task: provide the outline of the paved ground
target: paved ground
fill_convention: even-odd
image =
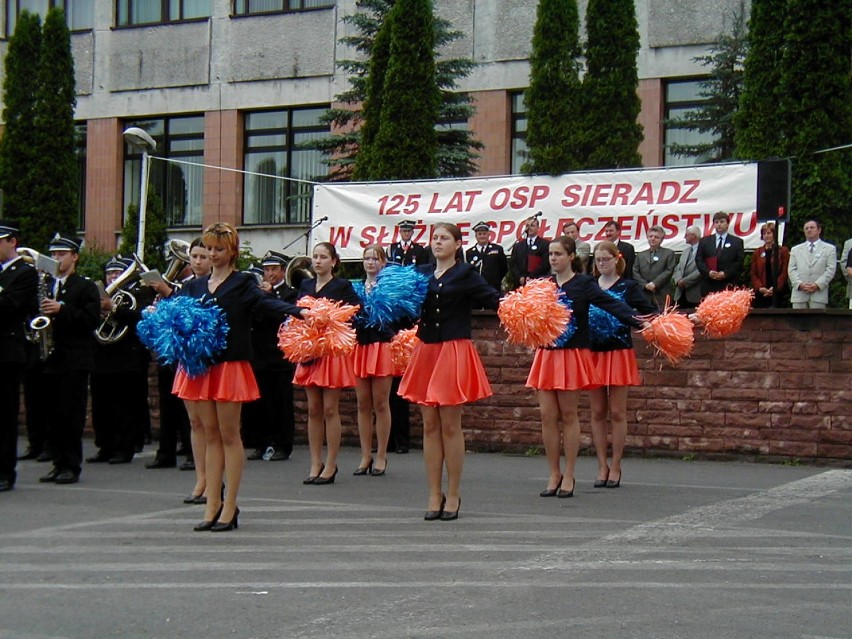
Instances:
[[[466,460],[461,517],[457,522],[423,522],[426,497],[421,454],[391,455],[387,477],[351,477],[358,458],[355,449],[344,449],[338,483],[320,488],[300,484],[308,468],[306,451],[299,448],[287,462],[249,462],[241,498],[240,530],[226,534],[193,533],[202,508],[180,504],[193,485],[190,472],[143,469],[151,451],[126,466],[86,466],[81,484],[63,487],[37,483],[46,465],[22,462],[17,489],[0,497],[0,639],[140,637],[338,637],[440,637],[819,638],[852,636],[852,470],[723,462],[629,459],[621,489],[593,489],[594,460],[581,458],[575,498],[562,501],[537,497],[546,479],[542,458],[471,453]]]

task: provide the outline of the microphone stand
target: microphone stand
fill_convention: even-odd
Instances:
[[[308,245],[310,233],[329,218],[323,217],[311,225],[304,233],[299,235],[292,241],[283,247],[282,251],[286,254],[287,249],[294,244],[304,238],[305,242],[305,250],[304,254],[308,255],[309,251],[309,247]]]

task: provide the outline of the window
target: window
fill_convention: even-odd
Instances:
[[[248,113],[245,117],[245,171],[264,175],[246,174],[244,189],[244,224],[300,224],[309,221],[312,191],[311,184],[289,180],[277,179],[273,176],[312,180],[327,173],[328,169],[322,162],[322,156],[319,151],[299,148],[302,143],[330,136],[329,126],[321,123],[320,118],[326,111],[328,106],[320,107]]]
[[[75,125],[76,131],[76,143],[77,165],[78,173],[77,177],[78,191],[78,212],[77,227],[80,231],[85,229],[86,188],[86,160],[87,138],[87,127],[86,123],[79,123]]]
[[[701,88],[699,79],[671,81],[666,84],[665,105],[665,115],[666,121],[682,118],[688,112],[700,108],[707,99],[700,96]],[[677,166],[697,164],[708,161],[709,157],[694,157],[675,155],[671,153],[670,148],[672,144],[692,145],[713,142],[713,134],[709,132],[702,132],[678,128],[670,124],[666,124],[664,139],[664,166]]]
[[[527,160],[527,152],[528,148],[526,143],[527,117],[523,91],[511,94],[511,174],[517,174],[521,173],[521,167]]]
[[[248,15],[290,11],[298,11],[317,8],[333,7],[335,3],[334,0],[235,0],[234,5],[234,15]]]
[[[172,22],[211,17],[211,0],[117,0],[117,26],[125,26]]]
[[[167,226],[199,226],[202,222],[203,192],[203,167],[152,159],[149,166],[149,193],[153,191],[162,201]],[[125,127],[137,126],[148,132],[156,142],[157,148],[151,155],[203,164],[204,126],[204,115],[189,116],[149,119],[125,122]],[[130,204],[139,206],[142,155],[139,149],[126,144],[124,172],[124,212]]]
[[[43,19],[49,8],[58,7],[64,10],[69,29],[73,31],[84,30],[89,30],[93,28],[94,10],[94,0],[6,0],[6,37],[10,36],[14,31],[18,17],[23,10],[39,14]]]

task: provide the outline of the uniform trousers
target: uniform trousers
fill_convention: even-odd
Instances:
[[[133,456],[139,440],[144,434],[149,411],[147,401],[147,371],[121,371],[108,373],[93,373],[91,377],[92,409],[92,419],[96,445],[102,450],[114,455],[118,455],[129,458]]]
[[[49,409],[51,404],[49,391],[44,380],[44,366],[43,362],[38,362],[24,369],[23,379],[27,437],[30,450],[38,454],[51,449],[48,438],[49,420],[48,422]]]
[[[158,459],[165,462],[176,461],[178,436],[183,445],[191,451],[190,424],[186,408],[182,400],[172,393],[175,374],[175,369],[170,366],[158,366],[157,375],[160,414],[159,443],[157,454]],[[192,459],[191,452],[187,458]]]
[[[81,471],[82,461],[82,436],[86,421],[87,391],[89,372],[77,370],[58,374],[45,374],[43,378],[50,398],[50,410],[48,420],[48,437],[53,455],[53,466],[60,471],[67,470],[79,475]]]
[[[16,478],[18,419],[21,373],[21,364],[3,362],[0,368],[0,480],[5,480],[14,485]]]
[[[399,450],[408,451],[410,444],[410,403],[405,399],[397,395],[402,377],[394,377],[392,382],[389,401],[391,416],[391,430],[388,447],[389,450]]]
[[[293,380],[294,370],[290,369],[261,370],[253,369],[260,394],[259,399],[244,406],[245,415],[244,419],[247,429],[246,438],[249,445],[259,449],[270,445],[277,449],[279,448],[288,456],[292,453],[295,433],[295,422],[293,388]]]

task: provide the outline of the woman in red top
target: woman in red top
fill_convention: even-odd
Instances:
[[[789,305],[788,267],[790,255],[789,248],[782,246],[778,246],[776,239],[776,228],[774,222],[767,222],[761,228],[761,236],[764,242],[764,246],[753,252],[750,270],[750,281],[755,294],[753,306],[759,308],[785,307]]]

